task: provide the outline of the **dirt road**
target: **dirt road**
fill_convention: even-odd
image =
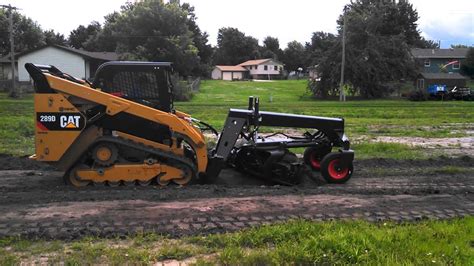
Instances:
[[[151,231],[174,236],[229,231],[246,227],[298,218],[317,220],[348,218],[361,218],[373,221],[384,220],[409,221],[427,218],[441,219],[474,214],[474,160],[469,157],[454,159],[443,158],[416,161],[373,160],[355,161],[356,171],[352,179],[345,185],[329,185],[322,181],[292,187],[276,186],[244,176],[230,169],[225,170],[216,184],[181,187],[173,186],[164,188],[154,187],[118,187],[92,186],[81,190],[63,185],[60,173],[53,171],[41,164],[32,164],[22,159],[0,156],[1,169],[16,169],[0,171],[0,236],[17,235],[36,237],[70,239],[88,235],[112,236],[145,231]]]

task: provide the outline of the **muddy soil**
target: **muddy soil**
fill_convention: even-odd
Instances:
[[[225,169],[215,184],[180,187],[174,186],[163,188],[155,186],[141,187],[118,187],[94,186],[78,189],[64,185],[60,172],[52,171],[51,167],[23,158],[0,156],[0,214],[0,235],[23,235],[29,237],[64,238],[68,239],[91,235],[110,236],[149,231],[172,235],[184,235],[230,231],[247,227],[299,218],[315,220],[346,218],[362,218],[373,221],[382,220],[410,221],[427,218],[442,219],[474,214],[474,160],[470,157],[448,158],[442,157],[429,160],[401,160],[373,159],[354,162],[355,173],[350,181],[343,185],[331,185],[324,182],[317,172],[313,173],[317,181],[291,187],[275,185],[246,176],[231,169]]]

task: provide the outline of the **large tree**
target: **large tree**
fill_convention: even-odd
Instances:
[[[43,32],[44,34],[44,40],[46,44],[51,45],[60,45],[64,46],[67,45],[67,41],[63,34],[57,33],[53,30],[47,30]]]
[[[307,64],[307,56],[305,48],[300,42],[296,41],[292,41],[287,44],[287,48],[284,49],[283,53],[283,57],[282,61],[285,65],[285,69],[289,71],[297,71],[300,67],[304,69],[305,68],[307,67],[306,62]]]
[[[68,40],[70,46],[77,49],[84,49],[90,51],[98,51],[99,47],[90,41],[94,39],[101,30],[101,26],[99,22],[93,21],[86,27],[82,25],[71,31]]]
[[[461,68],[461,72],[465,75],[469,76],[472,79],[474,79],[474,47],[470,47],[466,56],[466,58],[462,63]]]
[[[345,83],[351,86],[354,91],[367,98],[380,97],[391,92],[387,84],[408,78],[415,74],[415,65],[410,55],[410,48],[425,43],[417,28],[418,14],[407,1],[397,1],[359,0],[347,5],[346,13],[346,54]],[[339,37],[337,43],[323,55],[318,68],[322,80],[313,88],[316,93],[323,96],[329,93],[335,93],[339,84],[342,52],[341,51],[341,38],[344,18],[342,14],[338,21],[339,27]]]
[[[201,63],[200,66],[200,73],[195,74],[207,74],[211,69],[212,57],[214,50],[212,46],[208,42],[208,38],[209,36],[207,32],[202,32],[196,22],[197,18],[195,14],[195,8],[187,3],[183,3],[180,7],[187,12],[188,16],[187,24],[189,29],[192,33],[192,39],[194,44],[198,50],[198,55]]]
[[[105,17],[105,23],[97,34],[87,34],[87,30],[81,28],[81,32],[86,31],[85,38],[78,38],[84,48],[93,47],[97,50],[106,51],[114,51],[121,54],[121,58],[127,60],[172,61],[177,71],[183,76],[194,75],[199,75],[207,69],[202,65],[209,62],[212,51],[211,47],[207,45],[207,34],[200,31],[195,21],[194,8],[186,4],[180,5],[178,1],[171,1],[167,4],[162,1],[145,0],[133,3],[129,2],[122,7],[120,12],[114,12]]]
[[[220,65],[236,65],[245,61],[253,59],[257,59],[260,57],[259,50],[258,40],[252,37],[246,35],[235,28],[228,27],[219,29],[218,34],[217,43],[217,47],[216,51],[214,55],[214,63]]]
[[[318,65],[321,61],[325,53],[329,51],[333,47],[337,44],[338,39],[335,35],[331,33],[327,33],[320,31],[314,32],[311,38],[311,41],[306,43],[305,48],[307,52],[308,58],[307,57],[308,66]]]
[[[15,52],[17,53],[25,51],[41,46],[45,44],[45,40],[43,31],[37,23],[30,19],[15,11],[13,11],[13,20],[14,28],[13,35],[14,33]],[[7,55],[10,51],[9,26],[8,19],[10,15],[8,11],[2,9],[0,12],[0,55]]]
[[[267,36],[263,41],[263,45],[260,50],[260,54],[262,58],[272,58],[276,60],[281,60],[283,56],[283,51],[280,47],[279,41],[278,38]]]

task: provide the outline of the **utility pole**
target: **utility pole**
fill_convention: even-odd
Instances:
[[[343,16],[344,16],[343,20],[343,24],[342,43],[342,57],[341,68],[340,87],[340,101],[345,101],[344,86],[344,80],[345,60],[345,55],[346,35],[346,22],[347,24],[346,14],[347,6],[345,6]]]
[[[14,44],[13,23],[13,10],[16,10],[17,8],[10,5],[0,5],[0,6],[9,10],[9,32],[10,48],[10,52],[12,75],[12,82],[11,86],[10,97],[14,98],[18,97],[18,95],[16,89],[16,83],[15,78],[16,74],[15,67],[15,55]]]

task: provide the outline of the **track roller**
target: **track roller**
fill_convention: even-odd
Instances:
[[[135,180],[133,181],[122,181],[125,186],[135,186],[136,185],[136,181]]]
[[[108,181],[107,184],[111,187],[116,187],[120,186],[121,182],[119,181]]]
[[[137,183],[138,184],[141,186],[147,186],[151,184],[153,180],[154,179],[150,179],[145,181],[138,180]]]

